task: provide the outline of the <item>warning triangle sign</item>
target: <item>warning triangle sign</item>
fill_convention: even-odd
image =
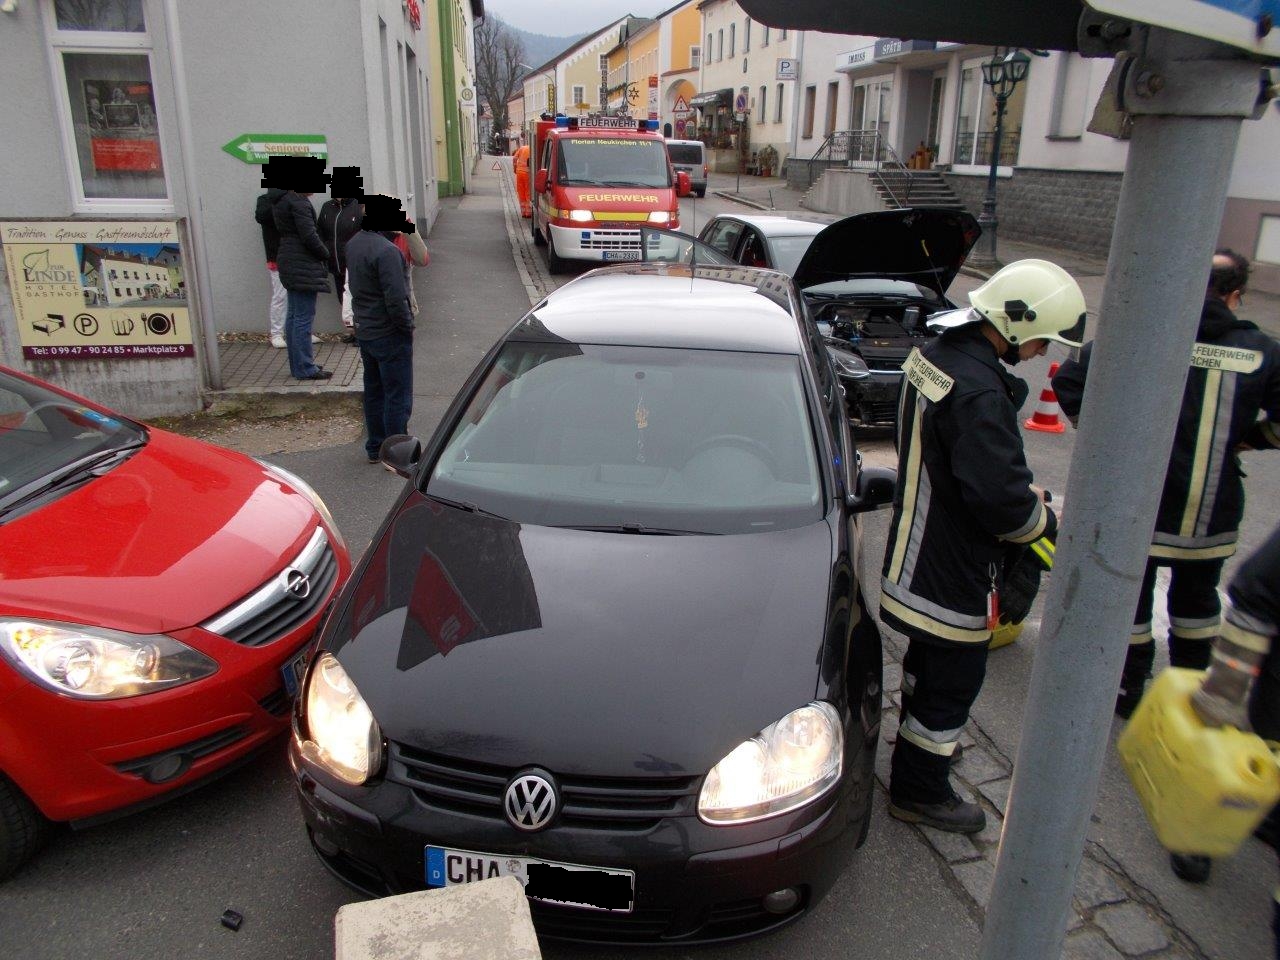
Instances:
[[[679,113],[688,112],[690,108],[685,98],[682,95],[678,96],[673,108],[673,113]]]
[[[492,165],[492,170],[497,171],[501,170],[502,166],[501,161],[495,161]]]

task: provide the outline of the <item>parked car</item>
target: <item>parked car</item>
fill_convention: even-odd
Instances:
[[[941,209],[921,208],[880,211],[849,217],[826,225],[792,216],[719,215],[706,223],[699,239],[736,262],[778,269],[794,277],[814,318],[831,345],[831,354],[844,389],[851,421],[859,427],[893,427],[904,362],[912,349],[935,336],[923,322],[931,313],[956,308],[945,294],[982,231],[969,213]]]
[[[511,874],[524,882],[540,936],[594,942],[702,942],[756,934],[795,920],[820,901],[868,830],[881,693],[881,639],[858,586],[862,513],[893,499],[893,470],[862,469],[828,360],[791,280],[775,271],[666,262],[596,269],[552,293],[509,331],[480,363],[425,447],[412,436],[388,439],[382,460],[409,479],[324,629],[295,714],[290,756],[309,837],[321,860],[340,880],[372,896]]]
[[[704,144],[698,140],[667,139],[666,143],[669,157],[675,172],[688,172],[693,190],[699,198],[705,197],[708,183],[708,165],[706,161]]]
[[[85,825],[126,813],[201,784],[286,730],[292,702],[318,625],[351,569],[347,548],[320,497],[305,482],[281,468],[143,424],[29,376],[0,366],[0,880],[33,854],[49,820]]]

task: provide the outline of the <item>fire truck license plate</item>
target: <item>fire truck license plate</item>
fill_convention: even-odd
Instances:
[[[637,261],[641,258],[639,250],[608,250],[603,252],[603,259],[606,261]]]

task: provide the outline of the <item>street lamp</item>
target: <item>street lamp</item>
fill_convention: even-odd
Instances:
[[[1018,83],[1025,79],[1030,65],[1030,57],[1020,50],[1010,51],[1002,57],[997,49],[990,60],[982,63],[981,67],[984,83],[991,88],[996,105],[996,119],[993,137],[987,188],[978,222],[982,229],[985,242],[985,252],[977,258],[982,262],[993,264],[998,263],[997,250],[996,184],[1003,130],[1003,122],[1007,101],[1012,95]]]

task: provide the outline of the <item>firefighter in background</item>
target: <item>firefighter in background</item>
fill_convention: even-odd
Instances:
[[[1217,589],[1224,561],[1235,552],[1245,493],[1237,453],[1240,448],[1280,448],[1280,344],[1235,314],[1247,285],[1249,262],[1242,256],[1225,248],[1214,255],[1189,375],[1184,392],[1116,706],[1116,714],[1127,718],[1139,702],[1152,669],[1155,647],[1151,629],[1157,567],[1171,567],[1168,597],[1170,665],[1201,670],[1209,666],[1212,641],[1219,634],[1220,602]],[[1078,420],[1092,348],[1089,343],[1076,361],[1065,362],[1052,382],[1062,410],[1074,424]],[[1265,411],[1268,419],[1258,420],[1259,411]]]
[[[973,833],[985,827],[985,814],[977,804],[963,801],[952,788],[948,774],[961,732],[984,679],[989,641],[1000,618],[1001,567],[1010,544],[1031,544],[1029,555],[1051,559],[1057,520],[1026,463],[1017,417],[1029,387],[1002,367],[1043,354],[1051,340],[1078,347],[1083,335],[1085,302],[1077,282],[1059,266],[1038,259],[1008,264],[970,295],[971,308],[934,315],[927,325],[942,335],[908,358],[898,414],[898,484],[883,571],[880,617],[910,640],[903,665],[901,722],[892,760],[889,811],[896,818],[954,832]]]
[[[1275,656],[1274,641],[1280,633],[1280,528],[1276,529],[1262,547],[1240,566],[1227,589],[1229,601],[1219,636],[1212,646],[1212,658],[1201,688],[1192,695],[1191,704],[1207,726],[1227,725],[1246,731],[1251,729],[1265,740],[1280,741],[1280,656]],[[1205,882],[1210,874],[1210,858],[1175,854],[1171,856],[1174,872],[1190,882]],[[1276,936],[1276,952],[1280,958],[1280,890],[1276,892],[1273,908],[1273,932]]]
[[[513,156],[513,164],[517,194],[520,207],[521,216],[525,218],[531,217],[531,199],[529,161],[530,155],[530,148],[526,141],[526,137],[522,134],[519,146]]]

